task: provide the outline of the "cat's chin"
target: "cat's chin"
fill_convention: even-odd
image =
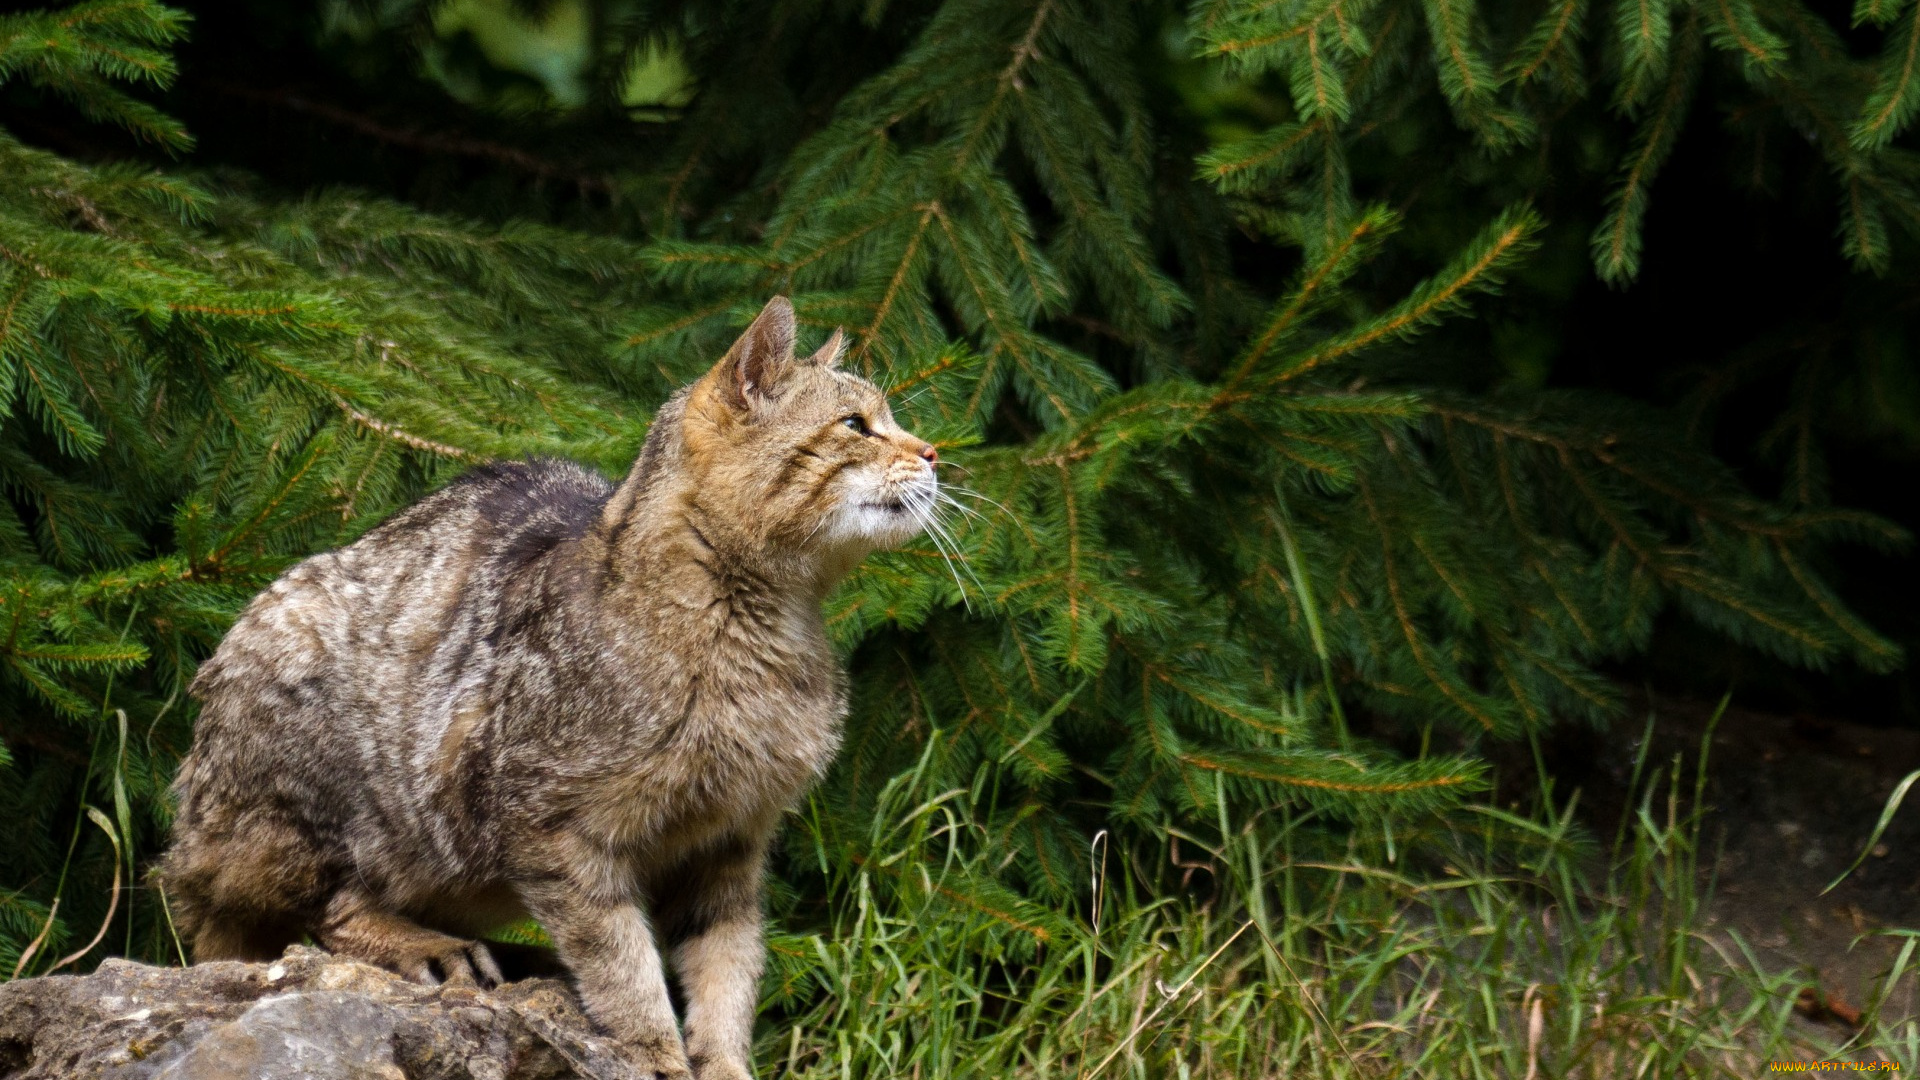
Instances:
[[[881,500],[863,503],[853,508],[850,533],[872,549],[885,549],[898,547],[917,537],[925,529],[921,518],[913,512],[903,500]]]
[[[905,501],[882,498],[843,506],[837,511],[825,537],[828,547],[856,559],[871,551],[896,548],[909,542],[924,532],[924,523]]]

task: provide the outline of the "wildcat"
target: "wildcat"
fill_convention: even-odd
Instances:
[[[654,1077],[739,1080],[750,1075],[749,1044],[762,962],[761,870],[776,823],[835,754],[846,689],[823,628],[823,595],[869,551],[906,542],[926,527],[937,493],[935,448],[900,428],[874,384],[836,368],[846,345],[838,331],[817,354],[795,358],[793,308],[775,297],[717,365],[658,411],[632,472],[616,487],[586,468],[555,460],[481,466],[345,547],[296,564],[249,605],[190,687],[203,704],[193,746],[174,785],[179,808],[162,880],[196,959],[271,959],[306,932],[330,950],[431,982],[498,983],[502,972],[477,934],[530,914],[547,930],[592,1016]],[[665,950],[682,989],[684,1037],[668,994]]]

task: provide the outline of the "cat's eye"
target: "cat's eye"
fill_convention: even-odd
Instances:
[[[864,417],[856,414],[845,417],[840,422],[849,429],[863,436],[872,434]]]

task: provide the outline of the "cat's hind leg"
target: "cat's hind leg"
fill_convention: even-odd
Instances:
[[[298,942],[332,877],[331,861],[295,827],[275,817],[222,806],[210,814],[191,814],[176,825],[178,835],[161,868],[161,880],[170,915],[197,962],[228,960],[261,961],[277,959],[288,945]]]
[[[359,889],[344,889],[330,900],[314,936],[332,953],[385,967],[420,983],[491,987],[506,981],[485,943],[437,932],[401,915],[385,910]]]
[[[261,962],[277,959],[289,945],[299,940],[300,932],[294,924],[282,921],[253,921],[230,915],[223,917],[217,915],[201,922],[191,935],[191,952],[195,962],[230,960]]]

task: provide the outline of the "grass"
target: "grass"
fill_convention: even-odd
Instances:
[[[1086,851],[1085,885],[1071,902],[1047,908],[996,884],[1007,858],[990,825],[991,777],[967,789],[929,790],[926,765],[944,744],[936,732],[921,767],[889,785],[863,837],[835,839],[835,815],[816,802],[787,833],[788,854],[818,872],[815,907],[789,895],[785,932],[770,935],[769,1000],[757,1053],[761,1074],[809,1080],[874,1077],[1099,1080],[1502,1078],[1757,1077],[1774,1061],[1881,1060],[1920,1066],[1920,1019],[1886,1006],[1920,1000],[1920,931],[1892,931],[1904,944],[1870,999],[1856,1036],[1794,1021],[1799,973],[1768,969],[1736,934],[1706,926],[1711,883],[1702,877],[1704,760],[1635,763],[1629,812],[1609,842],[1598,842],[1576,823],[1575,804],[1544,785],[1533,810],[1474,804],[1433,820],[1329,821],[1276,805],[1236,817],[1223,793],[1208,829],[1136,830],[1130,843],[1101,832]],[[33,911],[40,954],[27,962],[43,973],[63,941],[51,912]],[[113,818],[88,805],[86,818],[111,839],[126,829],[123,796]],[[161,963],[178,947],[155,941]]]
[[[1636,808],[1608,845],[1582,835],[1571,803],[1543,790],[1543,810],[1530,816],[1481,804],[1427,825],[1375,822],[1342,827],[1273,809],[1237,823],[1223,813],[1215,840],[1180,839],[1187,888],[1166,899],[1172,845],[1121,850],[1102,835],[1088,852],[1090,885],[1071,910],[1041,910],[980,893],[998,866],[978,791],[922,791],[920,774],[900,778],[886,796],[851,870],[814,825],[789,833],[837,884],[818,932],[773,937],[773,998],[757,1057],[762,1073],[787,1077],[1017,1077],[1101,1080],[1160,1078],[1502,1078],[1757,1077],[1774,1061],[1877,1060],[1920,1065],[1920,1024],[1870,1005],[1860,1033],[1849,1041],[1793,1019],[1797,974],[1767,970],[1736,934],[1706,928],[1699,798],[1705,771],[1642,761],[1635,775]],[[1913,937],[1873,998],[1911,1001]]]

